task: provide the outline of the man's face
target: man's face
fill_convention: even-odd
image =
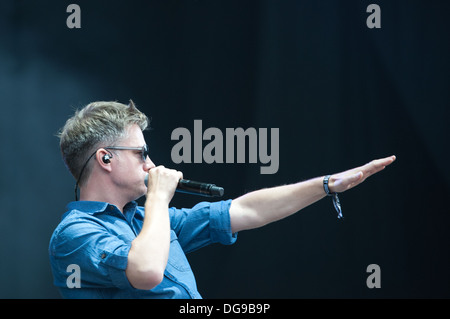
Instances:
[[[112,181],[115,186],[120,188],[123,195],[129,197],[130,201],[138,198],[146,194],[147,188],[144,182],[148,170],[156,166],[154,164],[147,156],[144,162],[142,155],[142,150],[116,150],[112,149],[111,152],[114,154],[111,162],[112,168]],[[117,146],[138,148],[142,148],[146,143],[142,131],[138,125],[131,125],[128,130],[128,136],[114,144]]]

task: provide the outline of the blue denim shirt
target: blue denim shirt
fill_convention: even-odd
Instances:
[[[194,276],[185,254],[212,243],[233,244],[238,236],[231,233],[229,210],[231,200],[211,203],[207,202],[199,203],[191,209],[183,209],[169,208],[171,231],[169,256],[162,283],[150,290],[142,290],[132,287],[126,276],[127,258],[132,241],[139,233],[143,225],[144,209],[135,202],[131,202],[125,206],[123,215],[114,205],[102,202],[77,201],[68,204],[66,213],[52,235],[49,246],[50,261],[55,284],[64,298],[202,298],[199,294]],[[68,285],[78,275],[80,286]],[[79,269],[77,274],[73,264]]]

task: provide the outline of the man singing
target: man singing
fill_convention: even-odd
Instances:
[[[395,160],[395,156],[374,160],[365,165],[336,174],[319,177],[298,183],[254,191],[232,200],[213,202],[202,202],[190,209],[180,209],[168,207],[179,182],[183,177],[182,172],[155,165],[150,158],[150,151],[142,133],[148,126],[148,118],[131,102],[127,105],[115,102],[93,102],[78,111],[67,121],[60,134],[60,147],[65,164],[76,180],[75,201],[68,204],[67,209],[50,240],[49,252],[54,281],[64,298],[200,298],[195,279],[185,254],[213,243],[231,244],[235,242],[239,231],[256,228],[281,219],[293,214],[328,195],[332,196],[339,218],[341,215],[338,194],[359,184],[372,175],[380,171]],[[69,284],[70,268],[75,265],[79,268],[79,284],[75,289]],[[137,206],[135,200],[146,194],[145,207]],[[148,185],[143,182],[148,173]],[[78,187],[80,196],[78,201],[77,194]]]

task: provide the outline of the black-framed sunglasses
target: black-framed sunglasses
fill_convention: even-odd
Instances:
[[[146,159],[149,155],[148,145],[146,144],[142,147],[134,147],[116,146],[112,146],[104,147],[104,149],[121,150],[132,150],[141,151],[142,158],[145,163]]]
[[[132,150],[141,151],[142,161],[143,159],[144,163],[149,155],[148,145],[146,144],[142,147],[135,147],[117,146],[113,146],[103,147],[104,149],[121,150]],[[93,153],[92,153],[86,161],[81,170],[78,178],[75,185],[75,199],[77,202],[78,198],[78,191],[77,193],[79,182],[80,180],[83,172],[91,158],[97,153],[98,149]]]

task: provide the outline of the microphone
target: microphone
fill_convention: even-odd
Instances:
[[[221,197],[224,193],[224,189],[213,184],[198,182],[184,179],[180,179],[177,187],[176,192],[209,197]],[[146,186],[148,186],[148,174],[147,174],[144,181]]]

